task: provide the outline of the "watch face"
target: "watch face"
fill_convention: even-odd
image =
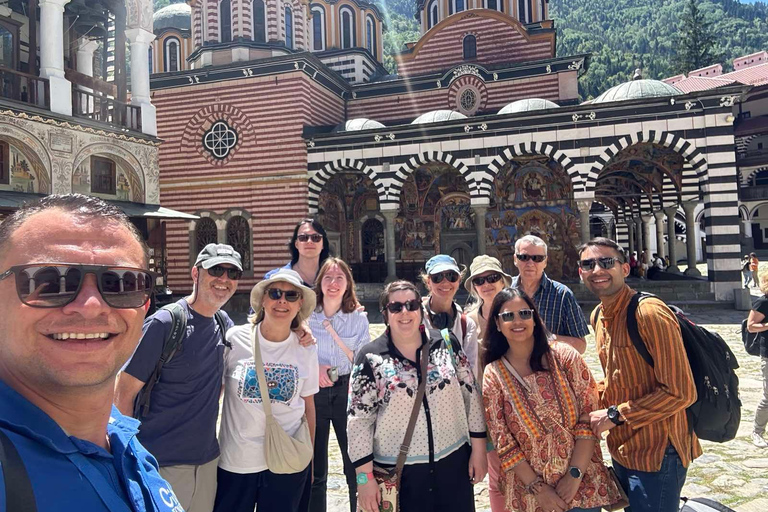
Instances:
[[[570,468],[569,472],[572,477],[577,479],[581,478],[581,476],[582,472],[577,468],[575,467],[571,467],[573,468]]]
[[[362,485],[366,484],[368,482],[368,478],[366,474],[364,473],[359,473],[356,478],[357,484]]]

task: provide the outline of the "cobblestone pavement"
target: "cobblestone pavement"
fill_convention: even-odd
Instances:
[[[702,441],[704,455],[695,461],[690,468],[683,495],[690,497],[708,497],[719,501],[741,512],[768,512],[768,450],[754,447],[749,441],[755,409],[761,397],[762,385],[760,370],[760,359],[746,354],[741,343],[740,323],[747,313],[729,309],[694,312],[690,314],[692,320],[720,334],[728,343],[736,355],[741,366],[738,371],[741,397],[743,404],[741,425],[736,439],[728,443],[720,444]],[[331,441],[328,505],[329,512],[345,512],[349,511],[346,486],[341,465],[341,459],[335,439]],[[588,338],[589,347],[585,356],[596,378],[601,378],[603,374],[594,345],[594,339],[591,334]],[[490,512],[486,480],[475,487],[476,507],[478,512]],[[383,331],[383,324],[371,324],[372,339]],[[602,451],[607,454],[605,444]]]

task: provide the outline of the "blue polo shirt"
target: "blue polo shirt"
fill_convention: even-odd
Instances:
[[[558,335],[579,338],[585,338],[590,331],[581,309],[571,289],[565,285],[549,278],[543,273],[538,289],[532,298],[542,319],[551,333]],[[519,275],[513,278],[511,286],[518,287]]]
[[[90,442],[69,436],[49,416],[0,380],[0,427],[14,445],[25,465],[32,487],[38,511],[53,512],[87,511],[92,512],[184,512],[170,486],[159,474],[156,460],[137,440],[139,421],[122,415],[113,405],[107,431],[112,453]],[[2,471],[0,467],[0,511],[5,511],[6,492]]]

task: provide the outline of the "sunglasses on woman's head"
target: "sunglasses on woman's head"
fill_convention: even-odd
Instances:
[[[297,240],[300,242],[305,243],[309,241],[311,238],[311,241],[315,243],[319,243],[323,241],[323,236],[319,234],[299,234],[301,235],[297,235]]]
[[[228,278],[232,280],[239,280],[242,276],[243,272],[236,268],[228,268],[218,265],[206,269],[209,275],[217,278],[222,276],[226,272]]]
[[[499,281],[503,276],[499,273],[493,273],[486,276],[482,276],[476,277],[471,282],[477,287],[481,286],[486,283],[493,284]]]
[[[99,265],[87,265],[60,263],[37,263],[11,267],[0,275],[0,282],[14,273],[17,294],[22,303],[30,307],[43,308],[53,308],[62,307],[73,301],[79,293],[86,275],[93,274],[96,278],[97,287],[103,299],[110,307],[118,309],[129,309],[142,307],[150,299],[154,286],[154,274],[148,270],[126,267]]]
[[[386,305],[386,308],[390,313],[395,314],[400,313],[404,308],[408,311],[417,311],[421,306],[420,302],[416,299],[414,299],[404,302],[391,302]]]
[[[530,260],[535,261],[533,262],[539,263],[543,262],[546,258],[546,255],[538,255],[520,254],[516,254],[516,256],[519,261],[526,262]]]
[[[618,259],[613,257],[604,257],[600,258],[591,258],[578,261],[580,268],[584,271],[590,271],[594,270],[595,266],[598,265],[603,269],[609,270],[613,268]]]
[[[291,302],[295,302],[301,298],[301,293],[295,290],[284,290],[276,288],[271,288],[267,290],[267,294],[269,298],[276,301],[281,299],[284,295],[286,301]]]
[[[434,283],[437,284],[441,283],[444,279],[454,284],[459,278],[459,274],[454,271],[446,271],[438,273],[429,275],[429,279]]]
[[[533,309],[526,308],[518,311],[517,314],[521,320],[530,320],[533,316]],[[503,322],[512,322],[515,317],[515,312],[511,311],[503,312],[498,315]]]

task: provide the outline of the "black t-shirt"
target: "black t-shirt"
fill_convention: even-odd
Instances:
[[[764,315],[764,319],[760,323],[768,322],[768,296],[763,295],[754,301],[751,309]],[[764,331],[759,335],[760,346],[761,357],[768,357],[768,331]]]

